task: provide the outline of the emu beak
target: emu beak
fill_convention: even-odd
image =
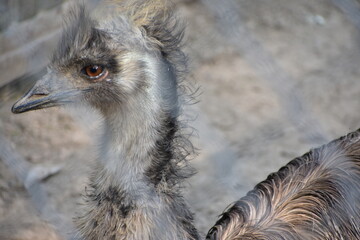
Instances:
[[[63,84],[59,84],[60,81],[55,77],[53,73],[49,72],[36,82],[36,84],[21,98],[13,105],[12,110],[13,113],[21,113],[29,111],[34,110],[52,107],[62,105],[66,103],[71,101],[71,97],[73,97],[80,90],[66,88]]]

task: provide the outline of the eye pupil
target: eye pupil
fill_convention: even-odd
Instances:
[[[90,70],[91,73],[96,73],[98,71],[99,67],[97,66],[93,66],[95,67],[91,67]]]

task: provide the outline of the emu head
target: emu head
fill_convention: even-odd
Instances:
[[[95,11],[90,15],[84,6],[77,6],[71,10],[62,37],[49,65],[47,74],[35,84],[32,89],[13,105],[12,112],[18,113],[76,102],[89,104],[104,113],[112,110],[118,106],[125,106],[137,101],[159,102],[169,108],[173,108],[177,103],[177,74],[180,68],[185,65],[185,58],[179,47],[182,36],[182,28],[178,26],[177,22],[170,8],[161,0],[129,0],[120,2],[113,1]]]

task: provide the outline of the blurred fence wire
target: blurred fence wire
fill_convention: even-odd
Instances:
[[[246,26],[241,15],[241,7],[232,0],[223,1],[211,0],[202,0],[203,4],[217,17],[219,30],[223,33],[231,44],[238,48],[250,65],[256,70],[257,74],[269,84],[278,95],[282,104],[284,104],[285,114],[298,130],[310,144],[321,144],[327,142],[328,138],[318,122],[311,114],[311,110],[307,105],[305,100],[297,90],[293,84],[295,83],[287,73],[279,66],[271,55],[264,48],[261,43]]]
[[[332,0],[333,4],[344,12],[348,19],[360,30],[360,4],[358,1],[354,0]]]

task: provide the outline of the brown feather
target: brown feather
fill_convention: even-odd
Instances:
[[[264,181],[260,183],[244,197],[231,206],[221,217],[213,228],[209,231],[207,239],[281,239],[290,240],[294,239],[323,240],[345,239],[350,240],[360,239],[360,129],[319,148],[312,150],[301,157],[294,159],[277,172],[272,174]]]

